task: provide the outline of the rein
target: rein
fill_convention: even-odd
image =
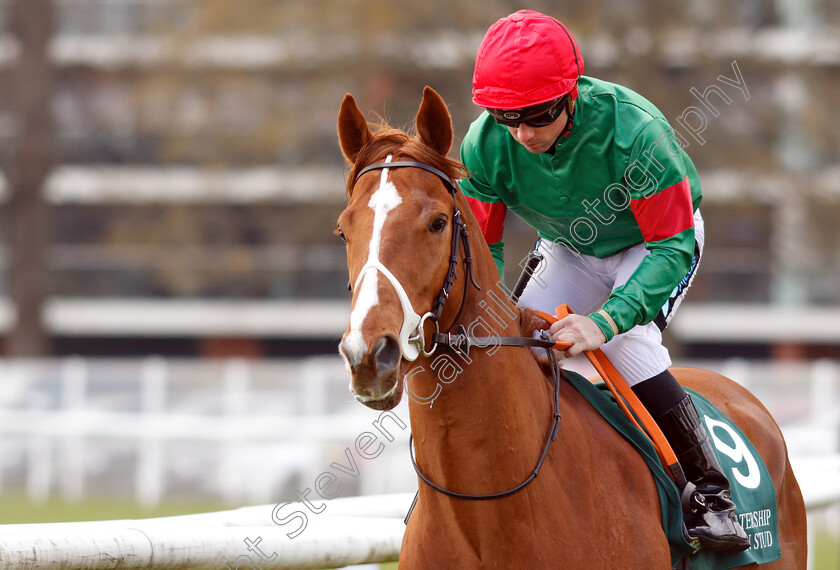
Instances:
[[[441,290],[431,310],[422,317],[415,313],[404,289],[396,278],[385,266],[378,262],[365,264],[357,278],[357,286],[366,271],[374,269],[382,273],[391,283],[400,299],[404,315],[404,321],[400,336],[403,357],[413,362],[420,354],[426,357],[432,356],[439,344],[467,355],[471,347],[482,348],[493,346],[539,347],[546,350],[552,371],[553,401],[553,422],[537,464],[529,476],[519,484],[505,491],[485,494],[465,494],[448,490],[434,483],[423,474],[416,462],[413,449],[413,435],[409,440],[409,448],[412,464],[419,478],[432,489],[450,497],[469,500],[482,500],[503,498],[519,492],[536,478],[546,458],[551,442],[555,440],[558,432],[561,418],[559,410],[559,389],[562,370],[551,348],[565,348],[564,343],[555,343],[545,330],[541,332],[542,338],[507,336],[478,337],[469,335],[463,325],[459,325],[456,335],[450,332],[439,333],[438,322],[457,274],[459,243],[463,244],[465,275],[477,290],[481,290],[474,278],[472,270],[472,259],[468,233],[461,217],[456,198],[457,187],[450,177],[440,170],[424,163],[413,161],[396,161],[371,164],[360,170],[355,176],[354,183],[364,174],[371,171],[394,168],[418,168],[436,175],[442,182],[453,199],[453,225],[448,272]],[[436,331],[433,335],[433,346],[428,352],[425,348],[424,323],[429,318],[435,323]],[[459,310],[449,330],[459,321],[465,307],[468,290],[468,285],[464,292]],[[417,499],[416,495],[405,521],[407,521]]]
[[[505,491],[485,494],[466,494],[448,490],[434,483],[423,474],[416,462],[413,447],[413,434],[409,438],[409,450],[413,468],[420,479],[431,488],[449,497],[468,500],[480,500],[497,499],[513,495],[526,487],[536,478],[546,458],[551,442],[555,440],[560,426],[561,415],[559,411],[559,390],[562,371],[550,347],[547,350],[552,372],[553,402],[554,409],[552,427],[546,440],[541,454],[536,465],[530,475],[519,484]],[[528,340],[542,340],[549,343],[553,346],[553,341],[547,341],[543,339],[529,339],[525,337],[500,337],[502,338]],[[524,344],[508,344],[508,346],[532,346]],[[414,507],[413,503],[406,520]],[[548,336],[544,330],[543,335]]]

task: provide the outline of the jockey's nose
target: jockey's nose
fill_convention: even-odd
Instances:
[[[514,136],[518,142],[523,143],[530,141],[534,137],[535,133],[534,128],[529,126],[522,122],[519,126],[514,129]]]

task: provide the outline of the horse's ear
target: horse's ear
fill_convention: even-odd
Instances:
[[[359,153],[362,148],[370,139],[372,135],[365,119],[358,107],[352,95],[347,94],[342,102],[338,116],[338,136],[341,149],[346,159],[351,163],[355,163]]]
[[[441,154],[446,155],[450,148],[453,138],[453,131],[451,117],[443,100],[437,92],[427,85],[423,93],[423,98],[416,117],[416,128],[421,141]]]

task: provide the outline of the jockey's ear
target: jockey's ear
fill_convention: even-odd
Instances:
[[[451,146],[453,138],[453,131],[451,117],[443,100],[437,92],[427,85],[423,93],[423,98],[416,117],[416,126],[418,134],[422,142],[442,155],[446,155]]]
[[[363,146],[370,140],[372,135],[365,119],[358,107],[352,95],[348,93],[343,100],[340,109],[338,116],[338,133],[339,141],[342,152],[347,160],[352,163],[355,163],[359,153]]]

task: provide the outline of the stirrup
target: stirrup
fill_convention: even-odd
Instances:
[[[705,508],[705,500],[703,496],[696,492],[697,490],[696,486],[693,482],[688,481],[682,491],[680,497],[683,512],[687,514],[692,514],[697,512],[698,508]]]

